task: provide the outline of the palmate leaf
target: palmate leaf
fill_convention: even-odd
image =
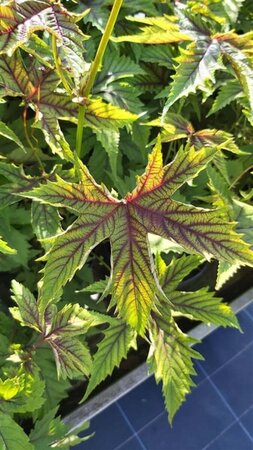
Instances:
[[[46,327],[44,340],[51,346],[53,351],[57,368],[58,378],[72,378],[82,374],[89,375],[91,368],[91,358],[88,348],[85,343],[79,340],[78,336],[82,334],[86,333],[91,324],[94,325],[101,323],[101,320],[93,321],[90,320],[90,314],[84,310],[83,313],[84,317],[82,319],[82,309],[77,305],[66,305],[62,310],[58,311],[56,307],[52,305],[45,314],[45,323]]]
[[[239,82],[252,108],[252,63],[251,59],[252,53],[252,33],[247,33],[243,35],[239,35],[233,32],[221,33],[212,34],[212,31],[198,16],[194,17],[187,9],[184,5],[179,4],[178,11],[180,31],[191,37],[195,42],[189,44],[186,49],[182,48],[180,56],[175,60],[180,64],[175,68],[176,72],[169,90],[169,95],[164,110],[164,115],[174,103],[181,98],[185,97],[199,89],[206,95],[210,95],[210,87],[215,83],[215,72],[218,70],[224,70],[228,64],[233,68],[235,75]]]
[[[106,377],[112,373],[115,367],[118,367],[122,359],[126,357],[128,352],[131,347],[136,347],[136,333],[125,322],[115,319],[109,321],[109,327],[103,331],[104,337],[98,345],[98,349],[94,357],[91,376],[83,401],[87,398],[97,385],[101,383]]]
[[[2,412],[0,412],[0,421],[1,425],[0,434],[0,444],[2,449],[7,450],[35,450],[33,445],[29,441],[28,437],[21,427],[12,419],[10,415],[5,414]]]
[[[20,321],[22,325],[33,328],[41,334],[41,340],[50,345],[54,353],[58,376],[63,378],[70,377],[74,377],[80,374],[88,375],[91,367],[91,359],[89,351],[85,343],[79,340],[79,335],[86,333],[89,328],[106,322],[106,317],[88,311],[76,304],[72,305],[65,305],[62,310],[58,311],[56,305],[50,305],[42,315],[39,309],[39,305],[30,291],[18,282],[12,281],[13,300],[17,303],[18,308],[9,308],[14,318]]]
[[[149,332],[151,344],[148,360],[150,370],[155,376],[157,382],[162,381],[162,388],[166,406],[169,416],[170,424],[175,414],[189,392],[191,388],[195,385],[190,377],[196,374],[191,358],[199,359],[203,359],[201,355],[196,351],[189,347],[198,341],[196,341],[180,331],[175,322],[170,316],[168,311],[166,316],[163,309],[163,315],[155,314],[150,322],[150,327]]]
[[[162,119],[155,119],[147,123],[148,126],[156,126],[162,128],[161,138],[162,142],[169,142],[187,137],[187,141],[196,148],[199,149],[204,146],[210,147],[214,146],[214,147],[227,150],[239,154],[240,150],[235,143],[233,135],[223,130],[211,129],[206,129],[195,131],[192,123],[179,114],[171,113],[167,113]]]
[[[55,3],[47,0],[38,1],[34,2],[29,0],[21,2],[10,0],[6,6],[0,6],[0,15],[1,19],[0,26],[0,53],[11,56],[17,48],[27,42],[32,33],[45,30],[55,36],[68,63],[68,68],[75,74],[81,74],[84,70],[83,49],[82,42],[85,37],[75,22],[75,17],[70,14],[59,2]]]
[[[54,153],[69,161],[74,162],[74,157],[69,145],[62,132],[59,124],[59,120],[65,120],[77,123],[78,111],[78,104],[73,102],[71,96],[62,93],[57,90],[60,80],[53,70],[47,68],[43,70],[36,67],[31,69],[28,73],[20,56],[16,53],[11,57],[4,56],[3,60],[0,64],[0,89],[4,95],[13,95],[23,97],[28,105],[34,110],[36,114],[34,126],[41,129],[44,134],[46,141]],[[89,101],[85,109],[85,125],[97,131],[108,130],[118,131],[118,129],[135,121],[138,117],[137,115],[113,105],[105,103],[102,99],[98,98]]]
[[[142,333],[147,323],[150,311],[156,298],[165,298],[156,276],[147,238],[149,232],[174,241],[181,245],[186,251],[204,255],[207,259],[214,258],[231,262],[239,261],[243,264],[253,265],[253,255],[249,248],[233,230],[234,225],[228,222],[226,214],[218,210],[208,210],[187,205],[175,201],[170,198],[184,183],[197,175],[216,154],[217,149],[206,147],[196,151],[192,148],[181,149],[173,162],[163,168],[161,147],[158,142],[150,156],[146,171],[137,181],[137,187],[122,200],[115,199],[104,187],[97,184],[83,165],[79,162],[81,184],[70,184],[59,178],[56,183],[49,182],[25,195],[38,201],[60,207],[66,207],[79,217],[69,228],[57,237],[51,251],[44,257],[47,261],[40,296],[40,307],[43,311],[48,304],[57,299],[63,287],[83,265],[92,249],[105,239],[110,238],[112,257],[111,275],[108,287],[120,313],[134,329]]]

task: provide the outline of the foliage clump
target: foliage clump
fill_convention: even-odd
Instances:
[[[206,286],[190,291],[182,290],[182,281],[212,259],[218,261],[216,288],[220,288],[243,265],[253,266],[252,237],[253,211],[251,203],[253,192],[250,180],[252,149],[251,140],[253,121],[253,35],[245,18],[253,14],[251,1],[214,0],[173,2],[153,0],[100,0],[96,1],[6,0],[0,6],[0,132],[1,138],[0,185],[0,271],[12,281],[10,293],[3,291],[0,307],[0,442],[10,450],[68,448],[84,439],[72,434],[57,414],[59,404],[70,388],[70,380],[88,379],[85,400],[98,384],[111,374],[132,349],[137,349],[137,337],[146,340],[150,348],[147,362],[157,381],[161,383],[170,422],[193,385],[194,360],[202,356],[192,347],[196,342],[181,330],[180,318],[240,328],[236,318],[228,305]]]

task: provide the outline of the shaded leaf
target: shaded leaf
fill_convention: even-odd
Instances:
[[[50,348],[44,346],[37,349],[35,354],[34,359],[36,363],[40,369],[40,374],[45,384],[45,396],[46,402],[41,406],[43,411],[47,412],[59,404],[60,401],[67,396],[68,389],[70,388],[70,381],[61,379],[60,384],[55,364],[54,357]]]
[[[29,441],[28,437],[21,427],[8,415],[0,412],[0,421],[1,425],[0,436],[0,441],[1,447],[5,450],[34,450],[33,445]]]
[[[44,239],[49,238],[55,235],[61,231],[60,222],[60,217],[58,211],[54,208],[48,205],[40,204],[37,202],[32,203],[31,215],[32,213],[31,220],[32,226],[38,240],[40,240],[41,244],[47,252],[51,245]]]
[[[22,143],[16,134],[4,123],[0,121],[0,135],[14,142],[25,152],[25,149]]]
[[[0,187],[0,210],[15,203],[20,201],[19,193],[27,191],[31,189],[42,181],[44,177],[32,177],[24,173],[22,166],[17,166],[0,160],[0,174],[6,181]]]

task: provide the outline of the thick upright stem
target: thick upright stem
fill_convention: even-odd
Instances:
[[[81,95],[86,98],[88,97],[91,91],[99,68],[101,63],[116,21],[121,7],[124,0],[114,0],[114,2],[107,24],[103,35],[102,36],[95,58],[91,66],[91,69],[88,77],[87,82]],[[78,121],[76,140],[76,152],[79,157],[81,153],[84,123],[85,119],[85,106],[81,104],[79,108]]]

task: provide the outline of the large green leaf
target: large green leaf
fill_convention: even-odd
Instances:
[[[17,57],[16,53],[10,58],[4,56],[2,64],[2,76],[0,67],[0,87],[4,95],[17,95],[25,98],[26,102],[36,113],[34,126],[41,129],[44,134],[46,142],[51,148],[54,153],[58,154],[62,158],[74,163],[74,157],[69,145],[59,125],[59,120],[63,120],[77,123],[78,119],[78,104],[74,102],[71,96],[59,91],[58,87],[60,80],[53,70],[47,68],[43,70],[39,67],[32,68],[28,73],[21,58]],[[105,102],[100,98],[89,100],[85,108],[85,126],[91,127],[98,132],[109,130],[117,132],[119,128],[130,124],[136,120],[138,116],[126,110],[114,105]],[[124,62],[124,74],[126,70],[125,68],[126,62]]]
[[[0,432],[0,445],[3,450],[35,450],[33,445],[29,441],[28,437],[21,427],[8,415],[0,412],[0,421],[1,425]]]
[[[176,156],[174,161],[163,168],[161,147],[158,143],[150,156],[146,171],[137,181],[137,187],[122,200],[112,197],[104,186],[98,186],[86,168],[79,161],[80,184],[70,184],[59,178],[56,183],[49,182],[25,195],[35,200],[55,206],[67,208],[79,217],[69,228],[57,237],[51,251],[45,256],[46,262],[39,306],[43,310],[60,295],[62,288],[83,265],[92,249],[105,239],[109,238],[112,250],[112,269],[108,288],[112,294],[120,315],[124,317],[132,327],[142,333],[147,323],[150,311],[156,298],[165,298],[156,276],[147,238],[148,233],[156,234],[179,243],[186,251],[203,255],[208,259],[213,257],[230,262],[238,261],[242,264],[253,265],[253,256],[247,245],[233,229],[235,224],[229,222],[227,216],[223,211],[198,208],[172,200],[171,196],[186,182],[196,176],[204,168],[217,152],[216,148],[204,147],[196,151],[192,148],[181,149]]]

